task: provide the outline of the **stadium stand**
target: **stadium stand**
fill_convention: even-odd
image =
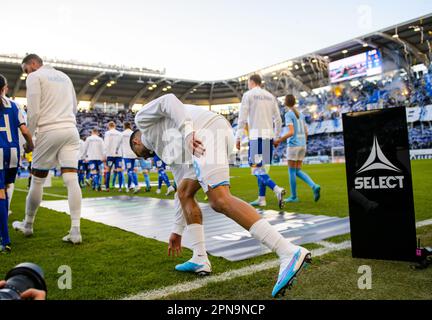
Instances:
[[[308,156],[330,155],[333,147],[343,147],[343,141],[342,114],[348,112],[369,110],[378,108],[407,107],[407,122],[409,126],[409,136],[412,149],[432,149],[432,86],[431,82],[432,76],[432,68],[426,73],[419,73],[414,82],[410,82],[407,76],[395,75],[378,81],[360,80],[354,85],[348,82],[327,91],[298,97],[299,108],[305,115],[309,133],[308,150]],[[279,162],[285,159],[286,144],[282,144],[275,152],[275,161]],[[235,129],[237,123],[237,114],[231,113],[226,116]],[[282,117],[284,120],[285,109],[281,103],[280,108]]]

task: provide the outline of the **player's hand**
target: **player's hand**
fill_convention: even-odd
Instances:
[[[273,144],[276,149],[281,143],[281,139],[276,139],[278,140],[274,140]]]
[[[21,294],[21,298],[23,299],[34,300],[46,300],[46,292],[41,290],[33,289],[29,289]]]
[[[192,155],[198,158],[200,158],[205,152],[206,151],[202,142],[199,138],[196,137],[196,133],[192,131],[186,138],[186,143],[188,148]]]
[[[6,281],[2,280],[0,282],[0,289],[1,289],[6,285]]]
[[[240,150],[241,148],[241,141],[239,140],[237,140],[236,145],[237,150]]]
[[[33,151],[34,147],[33,144],[29,144],[27,143],[25,144],[24,145],[24,149],[25,153],[29,153]]]
[[[168,254],[168,256],[174,257],[178,256],[177,257],[181,256],[182,251],[181,242],[182,236],[175,233],[172,233],[169,239]]]

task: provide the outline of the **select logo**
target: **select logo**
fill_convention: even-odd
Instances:
[[[404,176],[393,174],[394,175],[380,176],[364,176],[355,178],[355,190],[370,189],[402,189],[404,186],[403,182],[404,180]],[[364,164],[356,173],[357,175],[362,173],[374,171],[379,170],[387,170],[396,173],[402,173],[402,171],[394,165],[386,158],[381,149],[376,136],[375,135],[370,155]]]

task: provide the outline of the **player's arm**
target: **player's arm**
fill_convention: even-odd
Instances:
[[[71,88],[72,88],[73,110],[74,115],[76,115],[78,111],[78,104],[77,100],[76,93],[75,89],[71,80],[70,79]]]
[[[181,133],[185,140],[190,152],[194,155],[198,157],[205,153],[205,149],[202,143],[195,135],[192,119],[186,111],[182,102],[173,94],[168,94],[151,102],[142,108],[137,114],[135,118],[135,122],[138,128],[143,132],[154,125],[154,123],[164,118],[169,118],[174,121],[176,127]]]
[[[282,118],[281,118],[279,106],[277,101],[275,98],[275,101],[273,105],[274,106],[273,115],[274,127],[275,131],[275,135],[276,139],[280,136],[282,129]]]
[[[107,145],[104,140],[100,140],[100,145],[101,145],[100,149],[102,154],[103,161],[106,161],[107,157]]]
[[[308,137],[308,128],[305,122],[304,123],[305,138],[305,139],[307,143]]]
[[[21,124],[19,128],[26,142],[24,149],[25,153],[29,153],[33,151],[34,147],[32,136],[29,129],[28,128],[25,124]]]
[[[17,112],[19,127],[20,131],[26,142],[25,146],[24,144],[24,149],[25,153],[28,153],[33,151],[34,147],[32,136],[27,126],[26,125],[26,120],[24,115],[20,109],[18,109],[18,114]]]
[[[248,100],[246,95],[244,95],[242,99],[242,102],[240,107],[236,137],[236,145],[238,150],[240,150],[240,144],[241,138],[245,130],[246,124],[247,126],[247,122],[249,111],[249,107]]]
[[[293,124],[289,124],[288,127],[288,133],[281,137],[280,139],[276,140],[278,143],[279,144],[287,140],[294,135],[294,128]]]
[[[30,74],[27,78],[26,83],[27,91],[26,95],[27,101],[27,122],[29,131],[31,135],[34,135],[38,123],[40,111],[41,97],[41,86],[39,78],[33,74]]]
[[[275,147],[277,147],[283,142],[287,140],[294,135],[294,126],[293,121],[289,116],[287,113],[285,118],[288,129],[289,129],[287,134],[286,134],[280,138],[275,140],[274,143]]]
[[[168,256],[180,256],[182,251],[181,244],[182,235],[186,226],[186,222],[180,202],[177,193],[175,195],[175,209],[176,207],[175,216],[175,220],[173,230],[169,239]]]

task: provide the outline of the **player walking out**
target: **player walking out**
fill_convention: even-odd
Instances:
[[[151,102],[139,111],[135,119],[136,124],[139,129],[131,136],[131,145],[137,156],[148,158],[156,154],[161,157],[163,161],[170,165],[178,187],[176,199],[176,204],[181,203],[177,210],[175,227],[170,238],[169,253],[174,255],[181,250],[181,235],[186,224],[193,251],[192,259],[183,264],[176,266],[176,270],[183,272],[192,272],[200,274],[207,274],[211,272],[211,266],[206,252],[201,208],[194,197],[201,187],[208,196],[211,207],[217,212],[222,213],[235,221],[250,232],[259,241],[278,254],[281,265],[279,276],[273,291],[273,296],[277,296],[287,288],[303,267],[310,259],[310,252],[304,248],[292,244],[264,219],[259,215],[253,207],[232,195],[230,189],[229,159],[234,146],[234,138],[231,126],[223,117],[201,107],[184,105],[171,93]],[[174,127],[176,132],[174,139],[167,139],[166,134],[172,131]]]
[[[60,165],[63,179],[68,191],[68,198],[71,221],[71,228],[69,234],[62,240],[76,244],[83,242],[80,231],[81,203],[82,196],[77,176],[79,152],[79,135],[76,125],[77,102],[74,87],[70,78],[65,74],[48,65],[44,65],[42,59],[33,53],[23,59],[22,64],[23,71],[28,74],[26,82],[27,90],[27,118],[29,130],[32,135],[37,131],[36,141],[33,154],[32,173],[33,177],[26,201],[26,214],[23,222],[13,222],[13,227],[28,236],[33,235],[33,226],[37,210],[41,202],[43,194],[43,186],[50,169]]]
[[[116,178],[118,175],[119,188],[119,192],[123,191],[122,190],[123,183],[122,156],[122,152],[121,148],[122,144],[122,133],[117,130],[115,123],[111,121],[108,125],[109,130],[105,134],[104,143],[106,150],[106,157],[107,171],[105,183],[106,191],[109,191],[110,186],[110,182],[111,172],[114,168],[113,187],[115,187],[116,183]]]
[[[144,179],[146,186],[146,192],[150,192],[151,190],[151,185],[149,173],[152,168],[152,164],[151,160],[147,160],[142,158],[138,158]]]
[[[8,213],[9,209],[7,193],[6,190],[10,184],[14,183],[19,165],[20,155],[19,130],[20,130],[26,142],[25,148],[28,153],[33,149],[33,144],[30,132],[26,126],[23,115],[17,106],[15,102],[6,98],[6,94],[8,90],[7,79],[2,75],[0,75],[0,149],[1,153],[0,160],[0,235],[1,241],[0,252],[11,252],[11,243],[8,230]]]
[[[166,169],[166,165],[156,154],[153,159],[154,163],[155,166],[158,171],[158,188],[156,192],[158,194],[162,193],[161,192],[162,184],[165,183],[167,187],[167,191],[165,195],[167,196],[171,194],[171,193],[175,191],[174,187],[172,186],[171,185],[169,178],[165,171]]]
[[[285,99],[285,104],[289,111],[285,115],[285,122],[289,129],[288,133],[286,135],[275,141],[276,146],[285,141],[288,140],[288,148],[287,148],[289,168],[289,173],[291,196],[284,201],[290,203],[298,202],[296,178],[298,177],[311,187],[314,195],[314,200],[317,201],[320,199],[320,193],[321,187],[314,182],[305,172],[301,170],[303,161],[306,154],[307,133],[307,127],[304,119],[304,115],[299,112],[295,106],[297,101],[293,95],[287,95]]]
[[[80,150],[79,154],[78,171],[78,177],[79,183],[81,188],[84,188],[86,183],[85,177],[87,169],[87,165],[85,151],[85,141],[83,136],[80,142]]]
[[[87,138],[84,144],[84,152],[83,150],[84,157],[88,159],[88,166],[90,170],[92,183],[92,189],[95,190],[101,191],[102,177],[103,167],[102,169],[103,162],[105,159],[105,151],[104,143],[103,139],[99,135],[99,131],[95,128],[93,128],[91,136]]]
[[[241,138],[244,133],[245,127],[248,126],[249,130],[249,163],[252,168],[252,172],[257,178],[259,193],[259,198],[250,205],[262,207],[266,205],[266,187],[272,189],[277,197],[280,209],[283,209],[283,198],[286,192],[273,181],[268,174],[273,156],[273,139],[280,136],[282,122],[277,101],[274,96],[267,91],[261,88],[262,80],[260,76],[255,74],[251,76],[248,83],[249,91],[244,94],[240,108],[237,135],[237,149],[240,150],[241,142]]]
[[[130,138],[133,133],[130,122],[124,122],[124,130],[122,133],[122,148],[124,164],[127,171],[128,180],[127,185],[127,190],[131,191],[132,182],[134,185],[134,193],[138,192],[140,190],[138,182],[138,177],[135,171],[136,154],[132,150],[130,146]]]

